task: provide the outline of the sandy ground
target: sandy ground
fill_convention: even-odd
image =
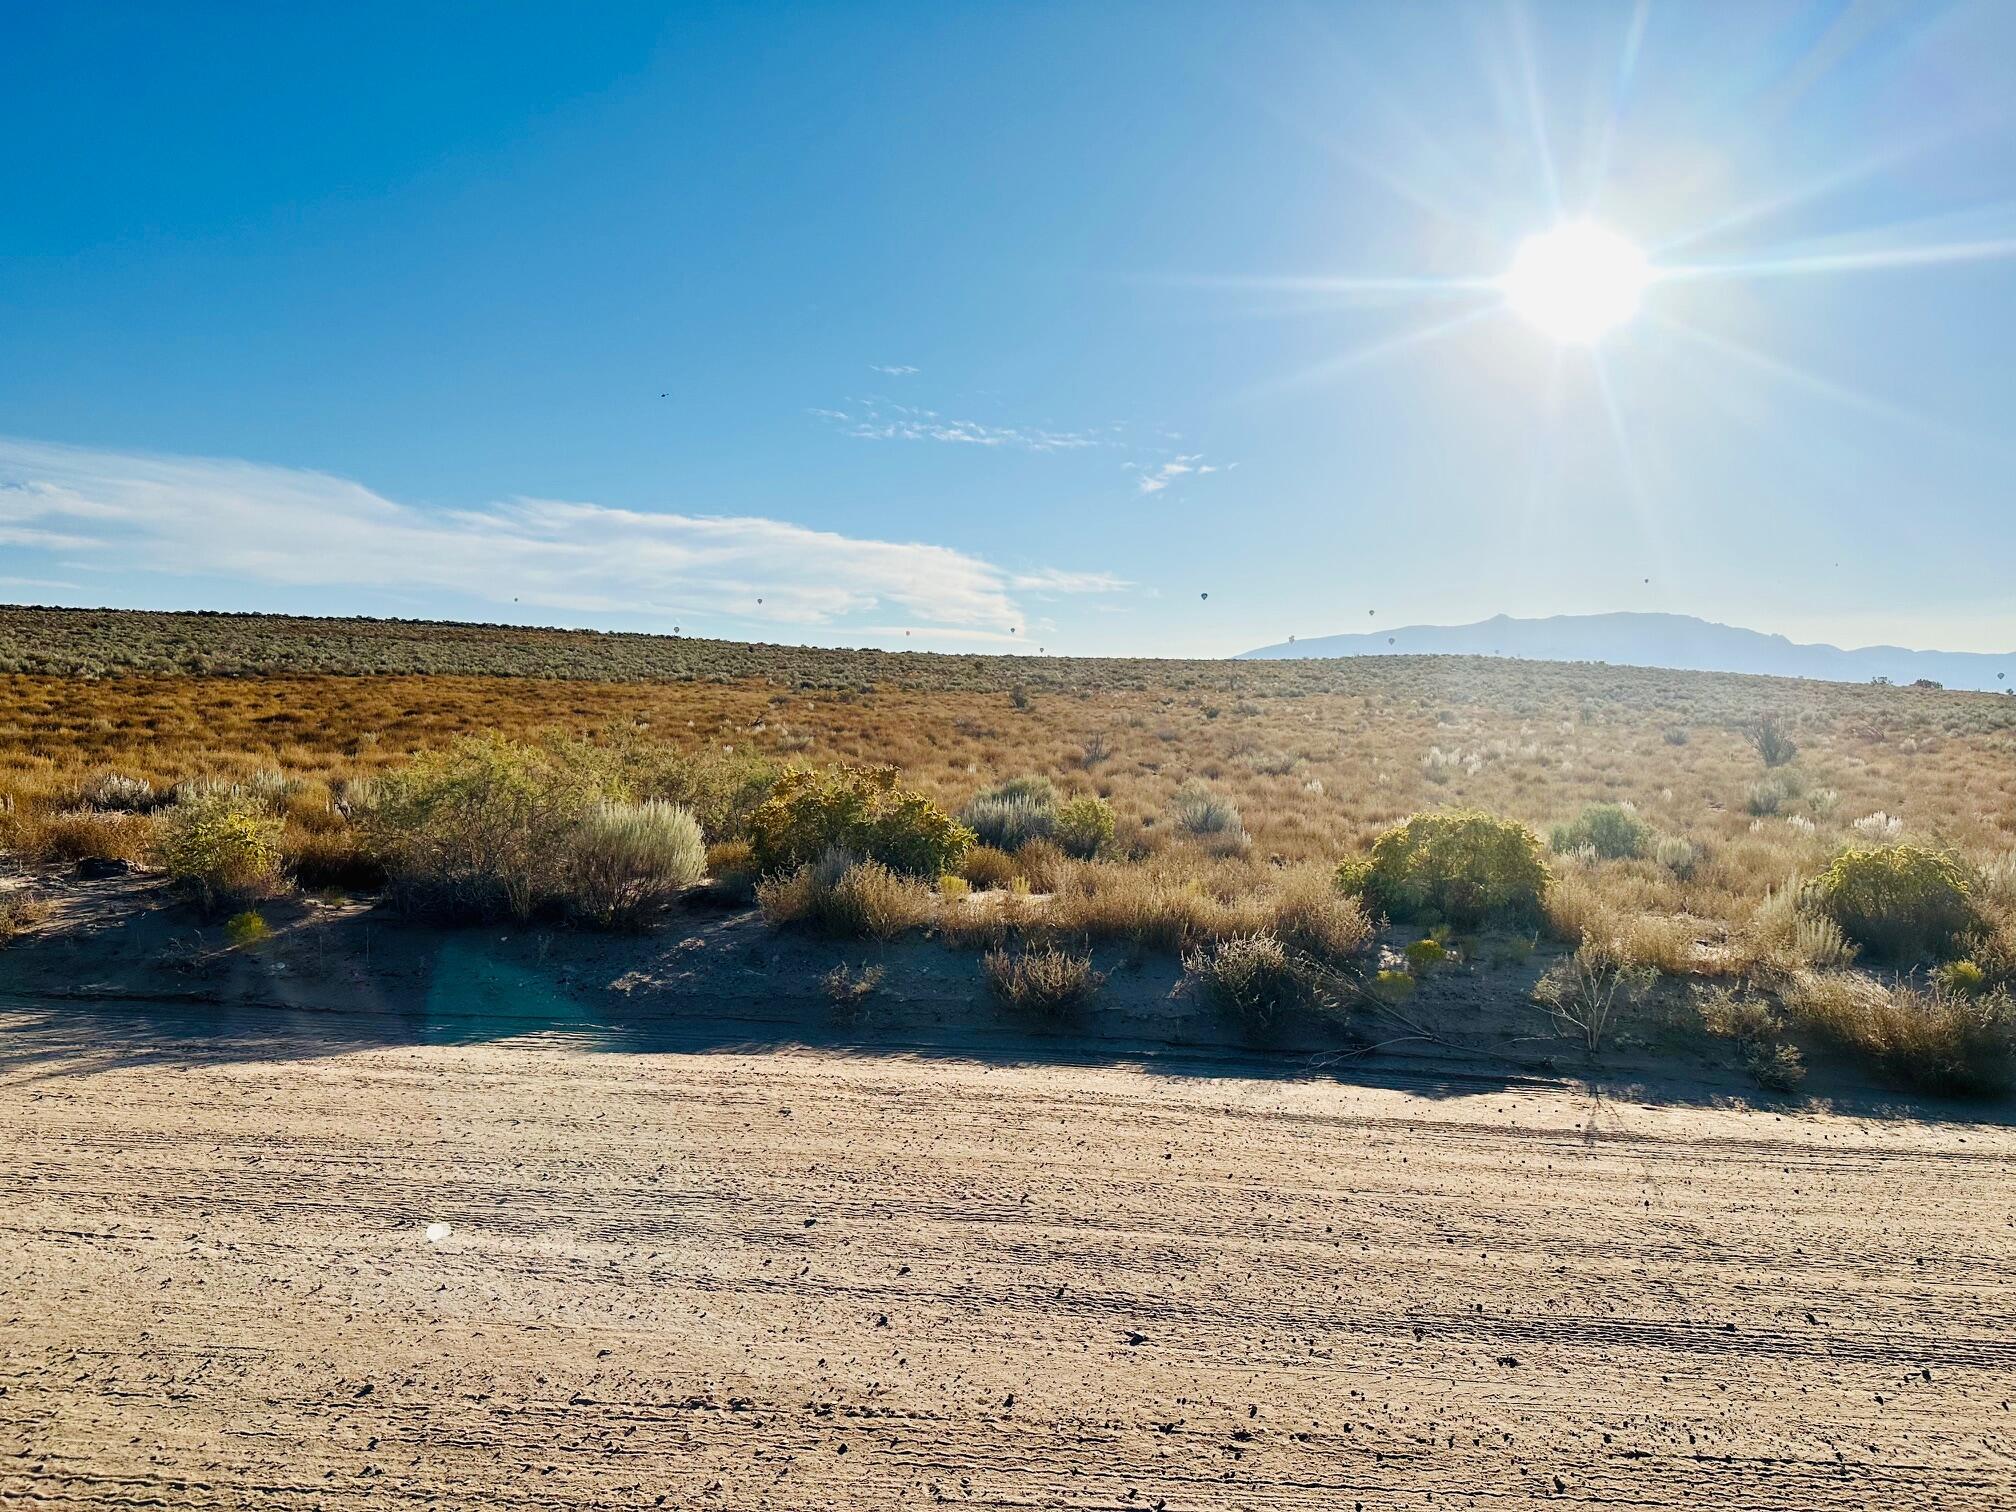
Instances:
[[[1344,1081],[1257,1074],[1258,1061],[1202,1047],[1180,1057],[873,1044],[652,1044],[545,1023],[448,1033],[455,1012],[340,1034],[269,999],[160,1027],[189,1004],[27,1002],[18,967],[0,1017],[0,1505],[897,1508],[936,1502],[1019,1508],[1362,1508],[1552,1504],[1936,1508],[2016,1506],[2016,1133],[2005,1122],[1757,1109],[1401,1068]]]

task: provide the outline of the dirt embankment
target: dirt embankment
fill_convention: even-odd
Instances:
[[[176,920],[111,910],[67,937],[0,957],[0,1401],[0,1503],[28,1505],[886,1508],[920,1505],[1230,1508],[1561,1505],[2000,1506],[2016,1498],[2016,1134],[2006,1124],[1722,1106],[1712,1086],[1616,1093],[1417,1060],[1316,1075],[1307,1055],[1219,1044],[1148,985],[1101,1033],[973,1028],[970,963],[907,961],[856,1024],[776,992],[793,945],[727,919],[657,943],[623,973],[579,942],[464,935],[424,947],[376,924],[371,956],[289,957],[141,980],[139,961],[175,958]],[[61,961],[92,999],[50,999]]]

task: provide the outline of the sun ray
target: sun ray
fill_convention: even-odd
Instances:
[[[1503,304],[1494,298],[1454,317],[1410,328],[1342,353],[1287,376],[1249,388],[1244,397],[1252,400],[1330,381],[1381,360],[1441,340],[1498,312]]]
[[[1600,203],[1608,172],[1619,120],[1635,79],[1638,59],[1649,22],[1651,7],[1650,0],[1638,0],[1627,29],[1616,75],[1612,81],[1610,101],[1587,173],[1586,212],[1594,214]]]
[[[1980,444],[1984,438],[1933,417],[1828,379],[1667,314],[1649,311],[1647,318],[1665,330],[1698,347],[1800,390],[1863,414],[1935,433],[1950,440]]]
[[[1661,282],[1675,282],[1714,279],[1748,279],[1891,270],[1920,267],[2016,259],[2016,237],[1845,252],[1752,258],[1737,262],[1660,265],[1655,276]]]
[[[1480,276],[1337,275],[1172,275],[1155,281],[1186,287],[1344,295],[1373,294],[1402,294],[1447,297],[1495,290],[1498,280]]]
[[[1558,480],[1559,462],[1557,442],[1567,349],[1557,343],[1552,349],[1547,380],[1542,397],[1542,422],[1534,427],[1530,470],[1521,519],[1521,545],[1530,545],[1537,523],[1541,521],[1543,497]]]
[[[1605,358],[1599,350],[1591,349],[1593,376],[1618,455],[1618,459],[1639,524],[1657,554],[1661,548],[1658,516],[1631,445],[1629,434]]]
[[[1538,70],[1524,8],[1515,0],[1508,0],[1508,20],[1512,32],[1514,51],[1519,65],[1529,131],[1541,171],[1548,204],[1553,218],[1559,220],[1564,214],[1558,174],[1549,141],[1538,75]]]
[[[1467,172],[1443,141],[1397,102],[1393,94],[1312,14],[1304,14],[1303,21],[1332,66],[1347,77],[1350,96],[1370,107],[1397,140],[1416,171],[1411,177],[1341,142],[1334,133],[1316,128],[1282,108],[1276,97],[1243,81],[1228,81],[1260,114],[1322,150],[1350,172],[1376,184],[1415,209],[1458,228],[1483,244],[1491,238],[1487,223],[1475,213],[1459,208],[1458,200],[1466,200],[1474,207],[1486,199],[1482,183]],[[1442,182],[1440,188],[1424,181],[1430,173]]]
[[[1777,214],[1824,199],[1832,194],[1913,160],[1935,147],[1948,144],[1964,133],[1929,133],[1820,175],[1780,193],[1755,200],[1647,250],[1657,259]]]
[[[1385,189],[1397,198],[1421,212],[1456,227],[1480,241],[1487,239],[1489,233],[1483,221],[1432,195],[1424,187],[1327,137],[1311,135],[1311,139],[1336,161],[1355,174]]]

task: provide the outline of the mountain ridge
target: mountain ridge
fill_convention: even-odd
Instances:
[[[1681,670],[1761,674],[1843,682],[1866,682],[1879,677],[1905,685],[1925,678],[1949,688],[1994,692],[2013,688],[2007,674],[2016,669],[2016,653],[1949,652],[1884,645],[1844,648],[1825,643],[1799,643],[1786,636],[1726,625],[1689,615],[1620,610],[1611,613],[1522,618],[1501,614],[1468,625],[1414,625],[1392,630],[1339,634],[1279,643],[1239,653],[1239,659],[1277,659],[1409,654],[1498,655],[1534,660],[1593,661]]]

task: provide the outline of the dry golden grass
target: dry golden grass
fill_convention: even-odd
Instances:
[[[48,917],[50,910],[47,901],[19,889],[0,891],[0,947],[17,936],[27,933]]]
[[[1062,1016],[1083,1007],[1096,997],[1105,980],[1104,974],[1094,970],[1090,956],[1048,947],[1012,952],[998,949],[988,952],[982,959],[983,976],[995,997],[1006,1006],[1047,1016]]]
[[[1990,867],[2016,846],[2016,699],[1594,666],[1427,657],[1291,663],[1077,662],[1020,658],[880,657],[913,686],[818,686],[862,665],[859,654],[759,649],[754,676],[727,675],[747,650],[678,642],[693,681],[597,681],[578,675],[599,643],[617,663],[616,638],[573,637],[567,679],[459,675],[0,677],[0,842],[29,857],[141,853],[147,819],[82,811],[90,784],[108,770],[147,781],[159,793],[201,775],[279,784],[289,847],[310,879],[369,879],[342,815],[347,795],[423,750],[476,731],[589,735],[634,728],[675,746],[810,762],[895,762],[907,783],[955,812],[980,789],[1021,773],[1050,775],[1063,797],[1092,793],[1110,800],[1119,824],[1109,859],[1081,864],[1046,852],[1015,857],[1015,869],[1069,926],[1172,946],[1272,927],[1286,876],[1362,851],[1379,831],[1418,810],[1461,803],[1519,819],[1543,833],[1595,803],[1624,802],[1661,838],[1685,840],[1686,864],[1557,858],[1553,926],[1572,939],[1594,932],[1625,941],[1634,957],[1675,970],[1775,953],[1744,944],[1770,889],[1821,870],[1867,815],[1898,819],[1903,834]],[[1745,731],[1767,712],[1798,740],[1799,759],[1768,774],[1783,792],[1773,816],[1749,813],[1751,788],[1768,776]],[[481,636],[404,625],[377,664],[481,660]],[[1188,832],[1180,817],[1186,783],[1236,807],[1246,844]],[[170,627],[202,649],[208,621],[184,617]],[[241,639],[270,622],[222,619],[216,633]],[[541,655],[561,642],[512,632]]]
[[[759,896],[771,918],[874,939],[925,926],[954,944],[1039,953],[1116,939],[1214,961],[1231,942],[1278,942],[1300,959],[1363,960],[1373,924],[1331,881],[1332,867],[1414,812],[1460,805],[1564,834],[1545,911],[1547,931],[1627,970],[1713,977],[1782,1002],[1786,1024],[1839,1043],[1904,1078],[1955,1088],[2000,1085],[2012,1057],[2008,1000],[1880,982],[1857,969],[1854,948],[1799,898],[1844,847],[1910,841],[1959,858],[1981,921],[1962,943],[1985,985],[2016,981],[2016,699],[1635,669],[1447,657],[1267,664],[900,656],[449,627],[162,616],[63,618],[0,610],[0,666],[127,669],[115,677],[0,672],[0,861],[63,862],[94,856],[153,862],[180,783],[240,785],[282,823],[282,850],[302,886],[375,886],[385,879],[367,815],[414,755],[484,731],[522,740],[553,735],[610,747],[595,762],[632,775],[630,796],[683,803],[703,819],[716,892],[745,899],[760,892],[739,825],[771,764],[894,763],[904,782],[952,813],[1009,778],[1048,778],[1059,801],[1098,796],[1113,808],[1113,837],[1095,860],[1076,859],[1045,839],[966,857],[963,877],[911,879],[868,869],[769,878]],[[1647,828],[1624,859],[1600,860],[1573,822],[1599,803],[1625,806],[1612,829]],[[1796,1051],[1776,1033],[1739,1036],[1768,1086],[1796,1082]],[[1797,759],[1768,770],[1749,734],[1768,715],[1798,745]],[[232,677],[132,669],[233,667]],[[668,751],[736,758],[711,764],[668,759]]]
[[[903,877],[876,862],[856,860],[834,851],[819,861],[806,864],[789,874],[770,877],[757,884],[756,894],[767,920],[774,925],[806,925],[840,937],[887,940],[932,920],[935,900],[928,888],[912,878]]]
[[[1793,1020],[1909,1081],[1935,1091],[1979,1094],[2006,1091],[2016,1075],[2016,1006],[2006,988],[1979,994],[1951,990],[1937,984],[1903,981],[1887,984],[1853,972],[1799,972],[1785,984],[1783,999]]]

